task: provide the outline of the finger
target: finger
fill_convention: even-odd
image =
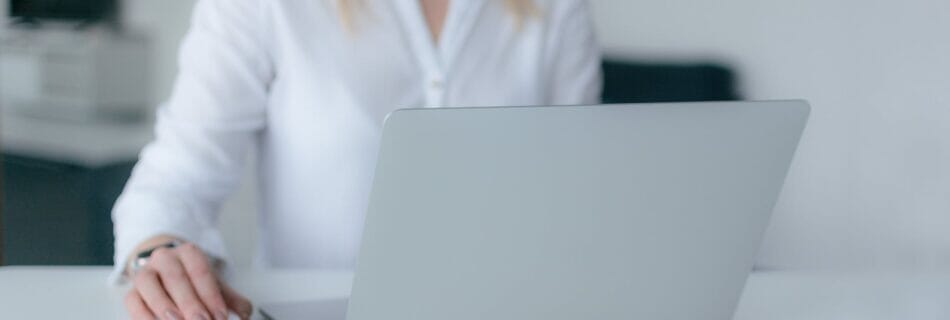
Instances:
[[[125,299],[125,305],[129,313],[131,319],[136,320],[152,320],[156,318],[146,305],[139,293],[135,289],[130,290]]]
[[[157,271],[150,267],[146,267],[136,273],[134,277],[134,286],[142,299],[151,311],[152,314],[157,316],[162,319],[171,320],[179,320],[184,319],[172,300],[167,294],[161,284]]]
[[[188,320],[211,320],[210,315],[199,299],[183,266],[176,251],[171,249],[160,249],[153,252],[148,263],[153,269],[157,270],[162,284],[165,290]]]
[[[176,250],[180,257],[186,272],[194,288],[205,307],[213,314],[215,320],[227,320],[228,315],[227,310],[227,306],[225,302],[214,271],[206,255],[194,244],[189,243],[183,245]]]
[[[250,319],[253,311],[253,307],[250,301],[246,298],[238,293],[228,285],[220,282],[220,285],[225,301],[229,308],[231,310],[235,313],[243,320]]]

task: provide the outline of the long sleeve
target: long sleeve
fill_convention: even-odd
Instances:
[[[129,181],[114,207],[112,215],[115,227],[115,269],[109,281],[120,281],[126,259],[136,245],[149,238],[162,234],[173,235],[195,243],[215,258],[226,259],[226,250],[216,225],[219,208],[224,199],[233,192],[239,182],[246,157],[265,123],[268,88],[274,77],[273,64],[268,51],[265,0],[201,0],[196,4],[191,28],[182,44],[179,59],[180,70],[170,99],[158,109],[155,130],[156,139],[144,149]]]
[[[588,2],[583,0],[577,0],[567,6],[562,6],[563,12],[553,12],[550,17],[553,21],[548,43],[550,47],[546,51],[548,64],[547,68],[550,72],[550,85],[548,97],[548,103],[554,105],[599,104],[602,87],[601,54],[593,26],[590,8]]]

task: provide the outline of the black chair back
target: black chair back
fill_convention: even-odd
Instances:
[[[675,64],[671,63],[655,64],[608,58],[603,62],[604,82],[604,88],[601,100],[605,103],[671,102],[702,101],[716,101],[739,100],[740,96],[736,88],[736,78],[733,71],[729,67],[715,63]]]

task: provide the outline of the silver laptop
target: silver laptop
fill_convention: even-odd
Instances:
[[[420,109],[399,110],[388,117],[385,127],[354,285],[346,311],[347,320],[412,319],[419,320],[522,319],[731,319],[810,111],[804,101],[775,101],[542,107]],[[298,317],[313,318],[313,310]],[[288,314],[280,320],[297,318]]]

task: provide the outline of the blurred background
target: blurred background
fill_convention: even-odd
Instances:
[[[757,262],[761,269],[907,269],[924,271],[950,268],[950,0],[802,0],[796,1],[752,0],[690,1],[592,0],[596,25],[605,54],[605,102],[624,102],[802,98],[812,102],[813,113]],[[112,264],[110,209],[143,145],[150,139],[153,109],[168,97],[176,69],[176,47],[187,29],[194,0],[98,0],[42,1],[0,0],[0,146],[2,150],[2,264]],[[221,224],[235,264],[249,266],[255,251],[255,183],[249,166],[242,188],[225,206]],[[37,27],[27,16],[53,17]],[[96,24],[75,22],[89,19],[112,22]]]

